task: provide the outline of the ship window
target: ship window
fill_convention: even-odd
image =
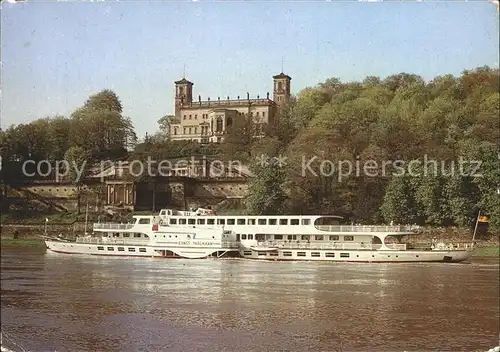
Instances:
[[[225,223],[225,219],[218,219],[217,221],[218,225],[224,225]]]
[[[310,219],[302,219],[302,225],[309,225],[310,223]]]
[[[131,252],[135,252],[135,248],[131,247],[127,249],[129,250],[127,251]]]
[[[247,239],[247,235],[246,234],[242,234],[241,237],[242,240],[246,240]]]
[[[309,235],[302,235],[301,237],[301,241],[302,240],[308,241],[310,239]]]
[[[248,237],[249,240],[252,240],[253,238],[253,234],[249,234]]]
[[[258,255],[261,256],[265,256],[268,254],[265,252],[258,252]]]
[[[198,225],[205,225],[205,219],[198,219],[198,222],[197,220]]]
[[[325,253],[325,257],[335,257],[335,253]]]
[[[237,224],[240,225],[245,225],[245,219],[237,219]]]
[[[258,225],[266,225],[266,219],[258,219]]]
[[[315,240],[322,241],[324,240],[324,236],[322,235],[316,235],[315,238]]]
[[[183,225],[187,223],[186,219],[179,219],[179,224],[183,224]]]
[[[280,219],[279,224],[282,225],[287,225],[288,223],[288,219]]]
[[[277,240],[282,240],[283,239],[283,235],[274,235],[274,239]]]
[[[150,224],[150,219],[148,218],[141,218],[140,220],[139,218],[138,224]]]
[[[269,225],[276,225],[277,223],[277,219],[269,219]]]
[[[234,225],[235,223],[235,219],[227,219],[227,224],[230,225]]]
[[[248,219],[247,222],[248,225],[254,225],[256,224],[256,220],[254,219]]]
[[[118,247],[118,251],[124,251],[124,247]]]
[[[128,233],[123,233],[122,237],[123,236],[125,238],[129,238],[130,236],[130,234]]]
[[[146,252],[146,248],[139,248],[139,252]]]
[[[343,258],[349,258],[350,256],[350,254],[348,253],[340,253],[340,257]]]
[[[296,235],[288,235],[287,238],[289,240],[296,240]]]
[[[214,225],[215,223],[215,219],[207,219],[207,224],[210,225]]]
[[[172,225],[177,224],[177,219],[170,219],[170,224],[174,224]]]
[[[252,251],[244,251],[244,255],[250,255],[251,256],[252,255]]]
[[[344,241],[353,241],[354,239],[354,237],[352,236],[344,236]]]
[[[107,236],[108,238],[108,234],[103,234],[102,237],[106,238]]]
[[[330,241],[337,241],[339,240],[339,236],[335,235],[330,235],[329,238]]]
[[[134,238],[140,238],[141,236],[141,234],[139,233],[134,233]]]
[[[311,252],[311,257],[320,257],[320,252]]]
[[[299,225],[299,219],[291,219],[290,222],[291,225]]]
[[[110,251],[114,251],[114,247],[107,247],[107,250]]]
[[[292,256],[292,252],[283,252],[283,256]]]
[[[270,252],[270,256],[278,256],[278,252]]]
[[[104,250],[104,247],[100,246],[96,248],[99,250]]]
[[[188,219],[188,224],[190,225],[194,225],[195,223],[195,219]]]
[[[306,256],[306,252],[297,252],[297,256],[301,257],[305,257]]]

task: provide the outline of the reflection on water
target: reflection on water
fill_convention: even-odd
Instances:
[[[2,249],[1,285],[2,329],[18,339],[21,345],[32,351],[262,351],[337,351],[463,351],[486,350],[497,345],[499,336],[499,263],[445,264],[367,264],[263,262],[240,260],[176,260],[115,258],[75,256]]]

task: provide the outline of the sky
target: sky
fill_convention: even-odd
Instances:
[[[488,1],[357,2],[353,1],[259,1],[255,0],[219,2],[197,1],[145,1],[65,2],[28,0],[24,3],[2,3],[1,16],[1,128],[55,115],[70,116],[75,109],[83,105],[88,97],[104,89],[111,89],[119,96],[126,116],[131,118],[139,137],[157,132],[157,119],[174,111],[174,81],[185,77],[194,83],[193,96],[212,99],[251,95],[264,97],[268,91],[272,94],[272,76],[283,71],[292,77],[292,94],[333,77],[346,81],[360,80],[369,75],[382,77],[401,72],[416,73],[429,80],[436,76],[450,73],[458,76],[464,70],[482,66],[499,67],[499,25],[497,7]]]

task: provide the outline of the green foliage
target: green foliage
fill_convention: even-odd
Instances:
[[[249,195],[246,200],[246,204],[248,212],[255,215],[282,214],[285,209],[285,202],[287,197],[283,187],[286,177],[285,169],[279,166],[274,158],[279,157],[281,148],[280,141],[276,138],[267,137],[257,141],[252,149],[252,156],[254,159],[251,164],[251,170],[254,174],[254,178],[249,185]]]

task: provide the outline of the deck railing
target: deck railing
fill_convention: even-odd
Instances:
[[[355,233],[372,232],[390,233],[407,232],[413,232],[418,229],[418,227],[409,225],[387,226],[381,225],[375,226],[353,225],[316,225],[315,227],[319,230],[323,231],[334,232],[345,232],[349,233],[357,232]]]
[[[377,250],[381,248],[381,244],[363,243],[354,243],[316,242],[318,243],[296,242],[275,241],[271,242],[259,242],[255,248],[258,250],[259,247],[266,248],[270,248],[274,247],[282,249],[316,249],[321,250],[325,249],[348,250]],[[406,250],[406,244],[386,244],[386,247],[390,250]]]
[[[121,239],[94,237],[77,237],[76,240],[77,243],[101,244],[106,245],[108,244],[113,245],[142,245],[150,243],[149,239],[132,238],[126,239]]]
[[[193,244],[188,243],[188,241],[156,241],[152,242],[148,239],[133,239],[135,238],[122,239],[94,237],[77,237],[76,242],[79,243],[97,244],[108,245],[148,245],[150,244],[160,246],[164,245],[167,246],[178,247],[195,246],[193,247],[206,246],[197,244],[195,239]],[[209,247],[218,247],[226,249],[235,249],[240,247],[240,243],[236,241],[224,241],[210,240],[211,245],[206,245]],[[204,241],[200,240],[202,242]]]
[[[96,230],[107,229],[126,230],[132,229],[134,226],[134,224],[126,224],[106,223],[96,223],[94,224],[93,225],[93,229]]]

